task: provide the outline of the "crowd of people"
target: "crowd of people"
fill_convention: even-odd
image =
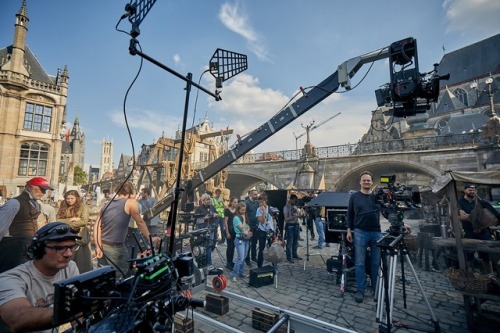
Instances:
[[[43,206],[42,198],[48,190],[53,190],[44,177],[34,177],[27,182],[22,193],[18,196],[8,200],[0,208],[0,328],[6,327],[12,331],[51,331],[52,309],[50,305],[54,282],[81,274],[100,266],[111,265],[124,277],[132,274],[129,259],[138,254],[130,243],[131,233],[139,233],[142,238],[150,241],[143,245],[147,247],[159,243],[165,233],[157,216],[144,221],[142,214],[151,210],[156,201],[149,188],[143,188],[139,197],[132,182],[125,182],[103,202],[96,221],[92,226],[88,208],[78,190],[67,190],[57,210]],[[313,248],[320,249],[325,245],[324,212],[317,208],[304,209],[297,206],[298,195],[291,193],[280,211],[283,215],[284,222],[280,229],[276,216],[270,207],[266,193],[251,189],[243,200],[233,196],[225,200],[220,189],[216,189],[213,197],[210,192],[202,194],[194,213],[195,219],[194,228],[207,228],[210,232],[210,241],[206,253],[206,264],[210,270],[212,263],[212,253],[218,244],[226,244],[226,267],[231,273],[231,280],[236,283],[239,278],[247,278],[253,261],[258,267],[264,266],[266,249],[275,241],[285,241],[286,245],[283,250],[288,263],[292,264],[302,259],[298,253],[301,226],[300,221],[304,221],[312,240],[319,240]],[[360,190],[350,194],[346,218],[347,225],[346,240],[355,244],[355,270],[357,290],[354,301],[362,303],[367,289],[367,274],[372,288],[376,286],[380,261],[380,249],[375,245],[382,236],[380,221],[380,207],[373,192],[373,175],[365,170],[359,177]],[[485,201],[477,198],[474,184],[465,184],[463,197],[458,202],[465,237],[488,240],[492,238],[487,228],[477,229],[475,207],[487,208],[499,218],[497,211]],[[487,255],[479,253],[479,258],[488,264],[491,260]],[[368,250],[370,255],[369,267],[365,267]],[[405,224],[405,230],[411,234],[411,228]]]

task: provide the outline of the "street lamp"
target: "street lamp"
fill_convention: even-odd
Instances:
[[[493,79],[491,76],[484,80],[486,90],[483,90],[488,92],[488,93],[490,108],[490,115],[491,117],[496,116],[496,114],[494,108],[494,98],[492,83],[493,83]],[[478,99],[479,95],[478,82],[475,80],[470,84],[470,88],[476,91],[476,96]]]

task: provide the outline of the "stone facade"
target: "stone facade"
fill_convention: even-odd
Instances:
[[[55,76],[46,73],[26,44],[26,38],[29,22],[26,3],[24,0],[15,18],[13,44],[0,49],[0,181],[4,187],[5,196],[16,195],[24,186],[27,181],[34,176],[45,176],[53,187],[57,187],[60,174],[60,164],[62,153],[62,144],[65,136],[66,110],[69,77],[67,67],[58,70]]]

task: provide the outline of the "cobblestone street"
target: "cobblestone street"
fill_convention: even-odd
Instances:
[[[269,304],[332,324],[358,332],[378,332],[380,326],[376,321],[376,303],[373,298],[373,293],[367,292],[363,303],[359,304],[354,301],[355,279],[349,278],[344,295],[339,290],[335,275],[327,272],[325,260],[338,253],[338,244],[331,244],[331,247],[318,250],[311,249],[315,242],[310,242],[309,262],[299,261],[293,264],[279,264],[278,284],[255,288],[248,286],[248,279],[240,279],[236,282],[228,281],[227,291]],[[468,332],[462,295],[451,286],[443,271],[424,271],[414,261],[413,265],[442,332]],[[407,307],[404,309],[400,264],[397,267],[395,290],[393,320],[401,323],[398,332],[434,332],[434,327],[429,310],[420,292],[410,267],[405,266],[407,299]],[[228,314],[219,316],[202,309],[196,310],[220,322],[245,332],[260,332],[252,327],[252,312],[253,306],[237,301],[230,300]],[[213,253],[215,267],[225,267],[225,246],[219,245]],[[217,329],[199,323],[195,322],[195,332],[217,332]],[[298,252],[305,260],[307,256],[306,241],[302,241]],[[225,268],[225,275],[230,281],[230,272]],[[205,297],[206,292],[202,292],[193,297]],[[212,277],[207,281],[211,286]],[[257,263],[252,262],[254,269]]]

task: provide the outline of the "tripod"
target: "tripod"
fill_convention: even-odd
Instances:
[[[313,254],[310,254],[309,247],[309,228],[307,222],[306,223],[306,255],[305,257],[303,270],[305,271],[306,269],[306,264],[311,256],[320,256],[324,263],[326,263],[321,253],[317,252]],[[313,223],[313,228],[314,226],[314,220]],[[306,219],[306,217],[303,218]]]
[[[434,325],[434,330],[436,333],[440,332],[439,323],[434,314],[413,266],[409,257],[407,249],[403,239],[404,233],[401,232],[396,235],[389,233],[377,242],[377,246],[381,248],[381,268],[382,278],[378,278],[376,289],[377,304],[376,319],[379,324],[379,332],[385,332],[390,333],[392,328],[392,316],[394,301],[395,286],[397,262],[399,256],[401,267],[401,277],[403,285],[403,296],[404,306],[406,309],[406,290],[404,265],[405,261],[410,268],[417,285],[430,313],[432,321]],[[385,303],[386,320],[384,324],[384,301]]]

